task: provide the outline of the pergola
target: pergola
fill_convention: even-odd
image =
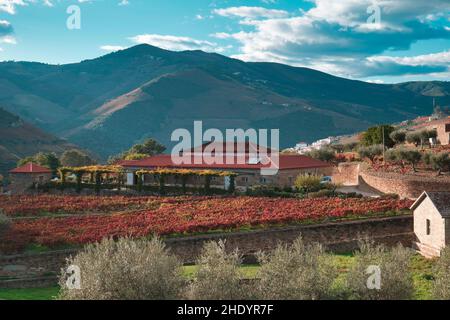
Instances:
[[[67,174],[75,174],[76,178],[77,191],[80,191],[82,187],[83,176],[89,174],[90,178],[89,179],[90,183],[95,184],[95,189],[98,193],[101,187],[102,181],[104,177],[108,178],[112,174],[116,176],[118,188],[120,189],[123,183],[123,177],[124,171],[121,166],[86,166],[82,167],[63,167],[58,170],[59,172],[61,184],[64,186],[66,183],[66,178]]]
[[[186,185],[189,178],[195,176],[204,177],[204,188],[207,193],[210,189],[212,177],[230,177],[230,185],[228,191],[233,192],[235,188],[234,180],[237,175],[236,173],[228,171],[202,170],[176,169],[168,169],[158,168],[160,169],[146,170],[140,170],[136,172],[137,177],[138,191],[142,190],[144,175],[152,175],[159,183],[161,193],[164,191],[165,183],[167,177],[171,176],[175,177],[175,181],[180,181],[183,192],[184,194],[186,191]]]

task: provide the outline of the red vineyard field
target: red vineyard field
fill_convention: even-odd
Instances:
[[[241,197],[215,198],[193,198],[188,201],[189,197],[183,197],[173,201],[166,201],[162,198],[157,208],[124,213],[113,213],[106,215],[86,215],[70,217],[50,217],[34,219],[15,219],[11,228],[0,240],[0,251],[7,252],[20,251],[29,244],[37,244],[53,247],[60,245],[79,245],[98,241],[105,237],[115,237],[124,236],[141,237],[156,234],[162,235],[195,233],[221,229],[231,229],[255,226],[281,225],[295,223],[317,222],[342,218],[369,217],[375,213],[385,213],[389,211],[400,211],[408,208],[412,202],[408,200],[378,199],[347,199],[331,198],[309,199],[284,199]]]
[[[11,217],[32,216],[38,216],[44,214],[74,214],[97,213],[146,209],[150,209],[157,207],[163,203],[179,203],[185,201],[197,201],[207,199],[207,197],[170,197],[144,196],[140,197],[136,196],[107,196],[103,197],[95,196],[71,196],[49,195],[40,195],[36,196],[0,196],[0,207],[6,215]]]

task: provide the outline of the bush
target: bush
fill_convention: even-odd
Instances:
[[[377,156],[381,156],[383,154],[384,148],[382,145],[372,145],[370,146],[365,146],[367,147],[361,146],[363,147],[358,148],[358,153],[361,159],[366,158],[368,158],[372,163]]]
[[[306,154],[306,155],[315,159],[327,162],[332,161],[335,157],[335,152],[333,149],[329,148],[320,148],[322,149],[313,150],[307,153]]]
[[[221,241],[217,242],[209,242],[204,245],[201,255],[197,261],[198,269],[187,293],[188,298],[196,300],[238,300],[247,298],[250,290],[246,290],[243,284],[242,277],[240,270],[241,262],[241,258],[238,252],[227,253],[225,249],[225,242]]]
[[[386,157],[388,160],[395,161],[402,161],[406,162],[410,164],[415,172],[417,171],[416,169],[416,165],[421,161],[422,157],[422,155],[418,150],[405,148],[400,148],[396,149],[392,149],[387,151],[389,152],[386,152]]]
[[[446,247],[441,251],[441,255],[435,266],[434,275],[434,280],[432,290],[432,294],[434,299],[439,300],[450,300],[450,248]]]
[[[391,140],[390,135],[395,130],[393,126],[387,125],[382,125],[378,126],[369,128],[366,132],[364,132],[361,139],[361,143],[365,146],[367,146],[383,144],[383,133],[384,135],[384,142],[385,146],[389,147],[393,147],[395,143]]]
[[[322,182],[322,177],[317,175],[298,175],[296,179],[294,185],[295,183],[295,186],[299,191],[307,193],[317,191],[321,189],[322,187],[321,180]]]
[[[391,249],[389,249],[382,245],[375,246],[372,242],[366,242],[360,243],[360,251],[355,253],[355,263],[350,269],[347,276],[346,283],[347,294],[350,299],[365,300],[401,300],[410,299],[413,294],[413,283],[411,273],[409,270],[409,265],[411,257],[411,251],[405,248],[400,245]],[[381,274],[381,285],[379,289],[369,289],[367,284],[373,271],[368,270],[369,266],[375,266],[379,267]]]
[[[4,214],[2,210],[0,208],[0,236],[1,236],[10,228],[11,224],[12,223],[10,218]]]
[[[279,244],[277,248],[272,252],[268,254],[260,253],[259,259],[261,264],[261,268],[258,274],[259,281],[257,290],[258,298],[262,299],[277,300],[311,300],[328,299],[332,297],[332,286],[337,274],[329,256],[324,251],[320,244],[312,244],[306,245],[302,239],[303,238],[299,238],[290,246]]]
[[[401,144],[401,143],[405,142],[406,136],[406,131],[402,130],[398,130],[394,131],[389,135],[392,141],[393,141],[397,144]]]
[[[70,289],[65,285],[66,275],[63,269],[60,279],[61,292],[59,298],[65,300],[161,300],[178,298],[185,283],[181,271],[181,265],[177,259],[168,253],[163,242],[156,237],[150,240],[133,240],[123,237],[116,242],[112,239],[105,239],[100,243],[86,246],[84,250],[72,258],[68,259],[68,265],[74,265],[79,267],[81,272],[81,289]]]

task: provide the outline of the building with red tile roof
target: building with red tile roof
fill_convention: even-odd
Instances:
[[[20,167],[10,170],[10,173],[14,174],[21,173],[51,173],[53,172],[49,169],[45,167],[40,166],[31,162],[28,163]]]
[[[159,168],[178,169],[231,171],[239,175],[235,179],[236,187],[243,188],[256,185],[275,185],[281,187],[292,187],[297,176],[303,174],[331,175],[333,165],[304,155],[295,155],[281,154],[277,151],[249,143],[238,146],[237,144],[224,144],[222,149],[215,149],[211,148],[211,144],[207,143],[195,148],[180,152],[180,157],[183,157],[183,163],[174,160],[171,155],[158,155],[139,160],[124,160],[117,163],[122,166],[128,171],[127,184],[136,184],[136,179],[135,172],[141,169],[155,169]],[[272,175],[263,174],[264,170],[269,171],[275,169],[276,174]],[[223,183],[223,179],[216,178],[215,182],[218,187]],[[153,183],[152,177],[146,177],[144,182]],[[205,153],[210,155],[207,160],[204,150],[213,152]],[[220,142],[217,145],[223,144]]]
[[[10,171],[10,176],[11,184],[9,188],[12,194],[19,194],[26,193],[29,189],[46,183],[50,181],[52,177],[52,171],[49,169],[30,162],[24,165],[14,169]]]

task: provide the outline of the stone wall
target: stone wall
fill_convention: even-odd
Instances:
[[[227,247],[230,251],[239,248],[247,263],[256,262],[255,253],[274,249],[279,242],[290,243],[301,235],[306,241],[322,243],[326,247],[335,252],[349,252],[357,248],[360,239],[367,237],[377,242],[392,245],[399,243],[409,247],[414,240],[412,216],[393,217],[312,225],[302,225],[279,228],[256,230],[252,231],[203,235],[188,237],[166,239],[166,246],[186,264],[194,263],[199,254],[204,243],[210,241],[226,240]],[[10,256],[0,256],[0,277],[4,279],[8,277],[13,278],[34,277],[32,278],[46,277],[58,274],[64,265],[67,257],[77,253],[73,250],[66,250],[35,254],[29,254]],[[2,287],[2,281],[0,281],[0,287]]]
[[[360,175],[363,181],[371,187],[376,189],[384,193],[390,193],[397,194],[403,198],[410,198],[414,199],[420,196],[420,195],[424,190],[429,191],[446,191],[450,190],[450,176],[433,177],[429,177],[413,175],[405,175],[393,173],[388,173],[369,171],[361,171]]]
[[[332,183],[337,184],[344,186],[357,186],[359,183],[360,162],[349,162],[347,163],[341,163],[336,167],[334,169],[332,175]]]
[[[33,173],[15,173],[10,175],[11,182],[8,188],[11,192],[11,194],[22,194],[26,192],[30,188],[34,185],[44,184],[52,179],[52,173],[41,173],[37,174]]]

